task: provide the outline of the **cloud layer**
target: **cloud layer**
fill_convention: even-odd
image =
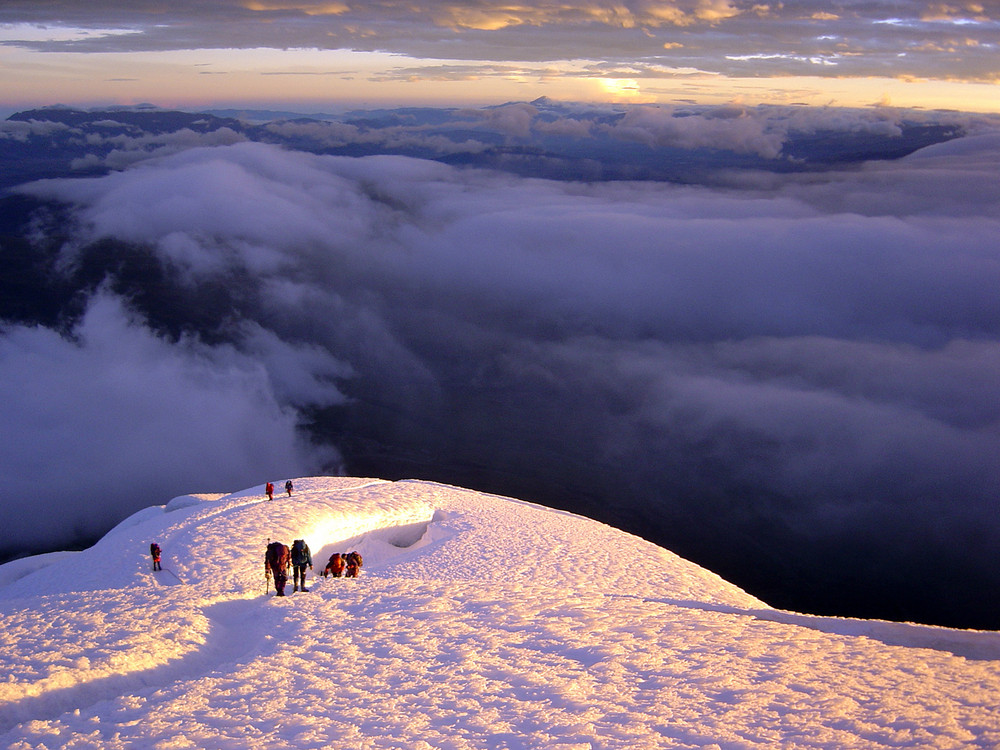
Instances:
[[[68,337],[42,327],[8,326],[0,339],[0,381],[7,396],[2,423],[13,437],[0,458],[0,476],[5,477],[4,551],[30,552],[53,543],[89,539],[158,496],[161,500],[219,482],[237,483],[252,475],[299,474],[337,459],[333,449],[313,449],[299,431],[292,405],[301,394],[305,370],[293,369],[286,382],[268,371],[311,366],[312,370],[332,367],[329,355],[309,352],[273,340],[273,335],[250,326],[247,353],[228,346],[208,348],[189,339],[171,342],[152,334],[112,295],[102,292],[91,299],[85,314]],[[331,387],[311,381],[308,396],[310,403],[341,400]]]
[[[885,107],[859,109],[762,106],[626,105],[557,102],[543,97],[531,102],[516,102],[485,108],[365,110],[308,117],[287,113],[221,111],[195,114],[146,107],[88,111],[56,107],[20,112],[0,125],[0,156],[9,166],[0,177],[0,187],[52,175],[101,173],[201,146],[230,145],[248,140],[279,144],[293,150],[342,155],[396,154],[564,180],[653,180],[691,183],[745,179],[750,170],[807,172],[875,159],[889,160],[959,136],[996,133],[1000,120],[996,115],[917,111]]]
[[[9,327],[0,342],[0,383],[28,394],[19,413],[5,412],[3,430],[25,436],[2,473],[33,484],[7,494],[9,503],[103,502],[100,486],[147,487],[146,502],[177,478],[179,491],[227,489],[190,485],[201,476],[244,484],[336,463],[338,451],[347,471],[420,476],[459,482],[583,510],[654,538],[777,601],[821,608],[824,596],[854,596],[854,610],[880,602],[884,616],[930,617],[932,597],[952,607],[977,607],[969,587],[1000,551],[1000,526],[994,507],[1000,471],[1000,188],[995,179],[1000,140],[988,134],[932,147],[903,160],[839,172],[800,175],[748,174],[722,188],[643,183],[554,183],[395,157],[346,158],[303,154],[256,143],[184,150],[101,178],[36,183],[31,194],[73,204],[79,231],[63,247],[59,267],[70,277],[87,263],[101,237],[146,249],[179,295],[226,288],[226,312],[207,317],[149,301],[112,272],[69,338],[43,328]],[[177,339],[159,334],[167,317],[189,332]],[[306,445],[305,434],[324,439],[326,454]],[[795,571],[777,565],[791,554],[802,562]]]
[[[519,5],[493,2],[455,3],[448,0],[417,4],[387,0],[359,3],[318,0],[219,0],[165,4],[157,0],[119,4],[9,0],[0,11],[0,23],[13,25],[5,36],[11,44],[37,49],[107,52],[212,48],[343,49],[387,52],[440,61],[544,62],[588,59],[606,65],[602,78],[664,78],[696,70],[735,76],[802,75],[813,76],[901,76],[995,82],[1000,74],[996,51],[1000,40],[1000,20],[993,5],[976,2],[943,3],[921,0],[762,3],[745,0],[633,0],[621,3],[543,1]],[[39,31],[38,25],[54,27],[49,35]]]

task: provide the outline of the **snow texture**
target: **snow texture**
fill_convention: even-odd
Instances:
[[[281,489],[267,502],[262,486],[229,495],[191,495],[136,513],[87,551],[34,557],[0,566],[0,664],[0,748],[42,748],[410,748],[414,749],[795,748],[995,748],[1000,746],[1000,633],[964,631],[908,624],[815,617],[774,610],[708,571],[648,542],[592,520],[519,501],[431,483],[339,478],[300,478],[290,499]],[[267,539],[291,540],[306,538],[315,559],[309,593],[265,594],[263,554]],[[366,564],[359,579],[318,578],[331,552],[362,551]],[[151,540],[163,547],[163,571],[152,573],[148,551]]]

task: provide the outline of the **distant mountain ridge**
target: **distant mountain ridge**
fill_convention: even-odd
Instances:
[[[185,133],[192,143],[200,135],[211,146],[211,134],[228,133],[231,138],[270,143],[313,153],[349,156],[391,154],[430,159],[454,165],[494,169],[548,179],[581,181],[646,180],[691,183],[715,180],[718,173],[735,170],[808,171],[874,159],[896,159],[923,147],[963,135],[961,124],[923,120],[883,123],[849,118],[842,130],[790,128],[785,112],[686,107],[669,110],[605,105],[563,104],[540,98],[530,103],[512,103],[479,109],[409,107],[354,110],[340,114],[299,114],[289,111],[228,109],[190,112],[143,107],[90,110],[56,107],[27,110],[10,116],[0,129],[1,189],[36,179],[104,173],[155,154]],[[127,151],[128,159],[117,161],[113,157]]]

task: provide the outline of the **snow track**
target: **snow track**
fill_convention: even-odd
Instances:
[[[144,668],[130,669],[128,664],[118,663],[111,669],[91,669],[91,675],[83,674],[76,676],[79,681],[45,690],[45,681],[23,698],[5,703],[0,708],[0,735],[24,720],[53,720],[67,712],[79,717],[97,713],[95,706],[129,693],[149,694],[167,684],[202,678],[221,666],[231,666],[257,657],[264,649],[263,631],[267,623],[259,618],[256,605],[243,599],[218,603],[201,609],[198,614],[207,620],[202,636],[204,640],[194,649],[179,657]],[[52,684],[67,682],[56,677],[46,681]],[[175,609],[185,605],[177,603]],[[155,630],[156,622],[149,626]]]

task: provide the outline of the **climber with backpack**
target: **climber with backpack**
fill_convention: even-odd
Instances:
[[[341,553],[333,553],[330,558],[323,572],[324,578],[329,574],[335,577],[342,577],[345,565],[344,557]]]
[[[293,592],[300,590],[307,593],[308,589],[305,587],[306,567],[307,565],[311,570],[313,566],[310,549],[303,539],[298,539],[293,542],[291,550],[291,561],[293,569]]]
[[[150,552],[152,559],[152,567],[153,571],[163,570],[160,563],[161,555],[161,547],[155,542],[150,543]]]
[[[357,578],[360,569],[363,565],[362,555],[356,551],[351,551],[346,558],[346,578]]]
[[[284,590],[287,580],[287,572],[290,562],[290,554],[288,546],[274,540],[267,545],[265,556],[265,578],[273,578],[276,592],[276,596],[285,596]]]

